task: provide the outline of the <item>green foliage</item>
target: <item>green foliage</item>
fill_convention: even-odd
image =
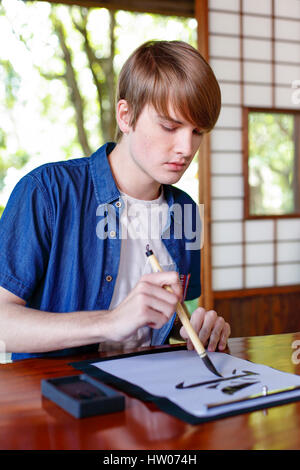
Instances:
[[[15,71],[10,61],[8,60],[0,60],[0,81],[4,84],[5,88],[5,104],[7,108],[12,109],[17,100],[18,96],[18,92],[20,87],[21,79],[20,75]]]
[[[141,43],[151,39],[180,39],[191,43],[196,47],[196,22],[192,19],[119,11],[113,13],[104,8],[87,8],[36,1],[0,0],[0,192],[3,188],[4,180],[9,167],[21,168],[29,159],[29,155],[43,163],[53,158],[59,160],[81,156],[96,148],[114,134],[115,123],[114,114],[115,107],[114,100],[117,76],[128,55]]]
[[[53,96],[49,93],[48,93],[44,95],[41,100],[41,106],[42,104],[41,113],[45,116],[49,116],[51,109],[52,102],[53,100]]]
[[[30,156],[27,152],[19,148],[16,152],[7,159],[2,158],[0,154],[0,192],[4,187],[4,182],[7,172],[7,170],[11,167],[13,167],[19,169],[23,167],[29,160]]]
[[[249,117],[249,160],[250,214],[258,215],[288,214],[294,212],[295,208],[294,179],[295,169],[294,117],[293,114],[272,113],[258,112],[250,112]]]
[[[1,191],[4,187],[4,181],[6,174],[7,170],[7,166],[6,165],[3,161],[4,160],[0,159],[0,189]]]
[[[9,158],[8,163],[9,167],[13,167],[19,169],[23,167],[29,160],[30,156],[27,152],[21,149],[19,149]]]
[[[0,127],[0,152],[1,150],[1,149],[5,149],[6,147],[6,136],[4,131]]]
[[[0,204],[0,217],[1,217],[4,210],[4,206],[1,206]]]

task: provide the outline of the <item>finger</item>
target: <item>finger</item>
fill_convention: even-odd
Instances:
[[[178,302],[183,302],[183,292],[181,283],[178,276],[177,275],[177,280],[171,284],[170,283],[170,287],[173,293],[176,295]]]
[[[215,323],[211,333],[208,345],[208,350],[211,351],[215,351],[220,340],[222,335],[225,324],[225,322],[223,318],[222,317],[218,317]]]
[[[226,321],[221,335],[221,336],[218,347],[219,350],[223,350],[226,348],[228,339],[230,335],[231,331],[230,326]]]
[[[170,303],[165,301],[164,299],[151,295],[147,295],[143,294],[143,298],[141,300],[142,303],[145,303],[145,306],[165,316],[167,321],[174,313],[175,311],[175,302]]]
[[[199,307],[192,313],[190,321],[192,326],[198,335],[204,320],[205,316],[205,309],[201,307]],[[180,330],[180,335],[181,335],[183,339],[187,340],[187,348],[190,350],[194,349],[194,348],[193,344],[189,338],[189,336],[184,327],[182,326]]]
[[[194,348],[193,344],[191,340],[187,335],[183,335],[180,329],[180,334],[183,339],[186,340],[186,346],[188,350],[193,350]],[[182,329],[184,328],[183,326]],[[185,328],[184,331],[185,333]]]
[[[140,280],[123,301],[123,305],[127,303],[128,304],[133,301],[136,302],[135,298],[139,299],[142,305],[143,295],[147,296],[151,295],[154,297],[159,298],[172,305],[173,311],[175,311],[178,300],[176,294],[172,293],[161,287],[142,280]]]
[[[205,315],[203,323],[200,330],[198,334],[200,339],[204,346],[206,346],[210,337],[216,321],[217,319],[217,314],[215,311],[211,310],[206,312],[205,311]]]
[[[177,295],[173,292],[171,292],[163,288],[163,286],[156,285],[145,281],[140,281],[136,287],[135,288],[135,293],[138,294],[143,294],[152,296],[162,300],[172,305],[175,310],[178,300]]]
[[[203,307],[199,307],[192,313],[191,317],[190,322],[197,334],[199,333],[201,329],[205,318],[206,312],[204,308]]]
[[[143,275],[140,280],[162,286],[165,285],[171,285],[171,284],[179,282],[179,276],[177,272],[175,271],[164,271],[160,272],[155,272]]]
[[[181,329],[180,331],[180,334],[183,339],[186,340],[186,346],[188,350],[194,350],[194,346],[191,340],[188,336],[189,335],[183,334],[181,333]],[[183,326],[182,328],[184,328]],[[185,330],[184,331],[185,333]]]
[[[178,273],[174,271],[166,271],[162,272],[158,272],[154,273],[146,274],[142,276],[141,281],[144,281],[148,283],[157,285],[161,287],[169,286],[178,298],[178,302],[182,300],[182,288],[179,277]]]
[[[168,317],[157,311],[153,309],[149,308],[147,313],[148,321],[146,319],[145,325],[151,328],[155,329],[159,329],[168,321]]]

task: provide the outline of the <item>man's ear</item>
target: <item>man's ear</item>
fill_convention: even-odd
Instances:
[[[122,99],[117,103],[116,112],[116,118],[119,128],[123,134],[128,134],[129,131],[131,127],[130,124],[130,113],[129,106],[126,100]]]

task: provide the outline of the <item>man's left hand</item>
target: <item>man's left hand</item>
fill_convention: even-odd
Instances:
[[[203,307],[198,307],[192,314],[190,320],[202,343],[207,349],[209,351],[214,351],[217,349],[221,351],[226,348],[228,338],[231,332],[230,325],[220,316],[213,310],[206,311]],[[183,326],[180,330],[180,334],[182,338],[187,340],[187,349],[191,350],[194,349],[193,345],[186,332],[185,328]]]

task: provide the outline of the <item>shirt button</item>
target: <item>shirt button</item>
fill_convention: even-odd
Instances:
[[[111,275],[107,275],[106,277],[106,281],[109,282],[111,282],[113,278],[112,277]]]
[[[116,203],[116,207],[120,208],[122,204],[120,203],[122,202],[118,201]]]
[[[116,236],[116,232],[114,231],[110,231],[110,237],[113,238]]]

